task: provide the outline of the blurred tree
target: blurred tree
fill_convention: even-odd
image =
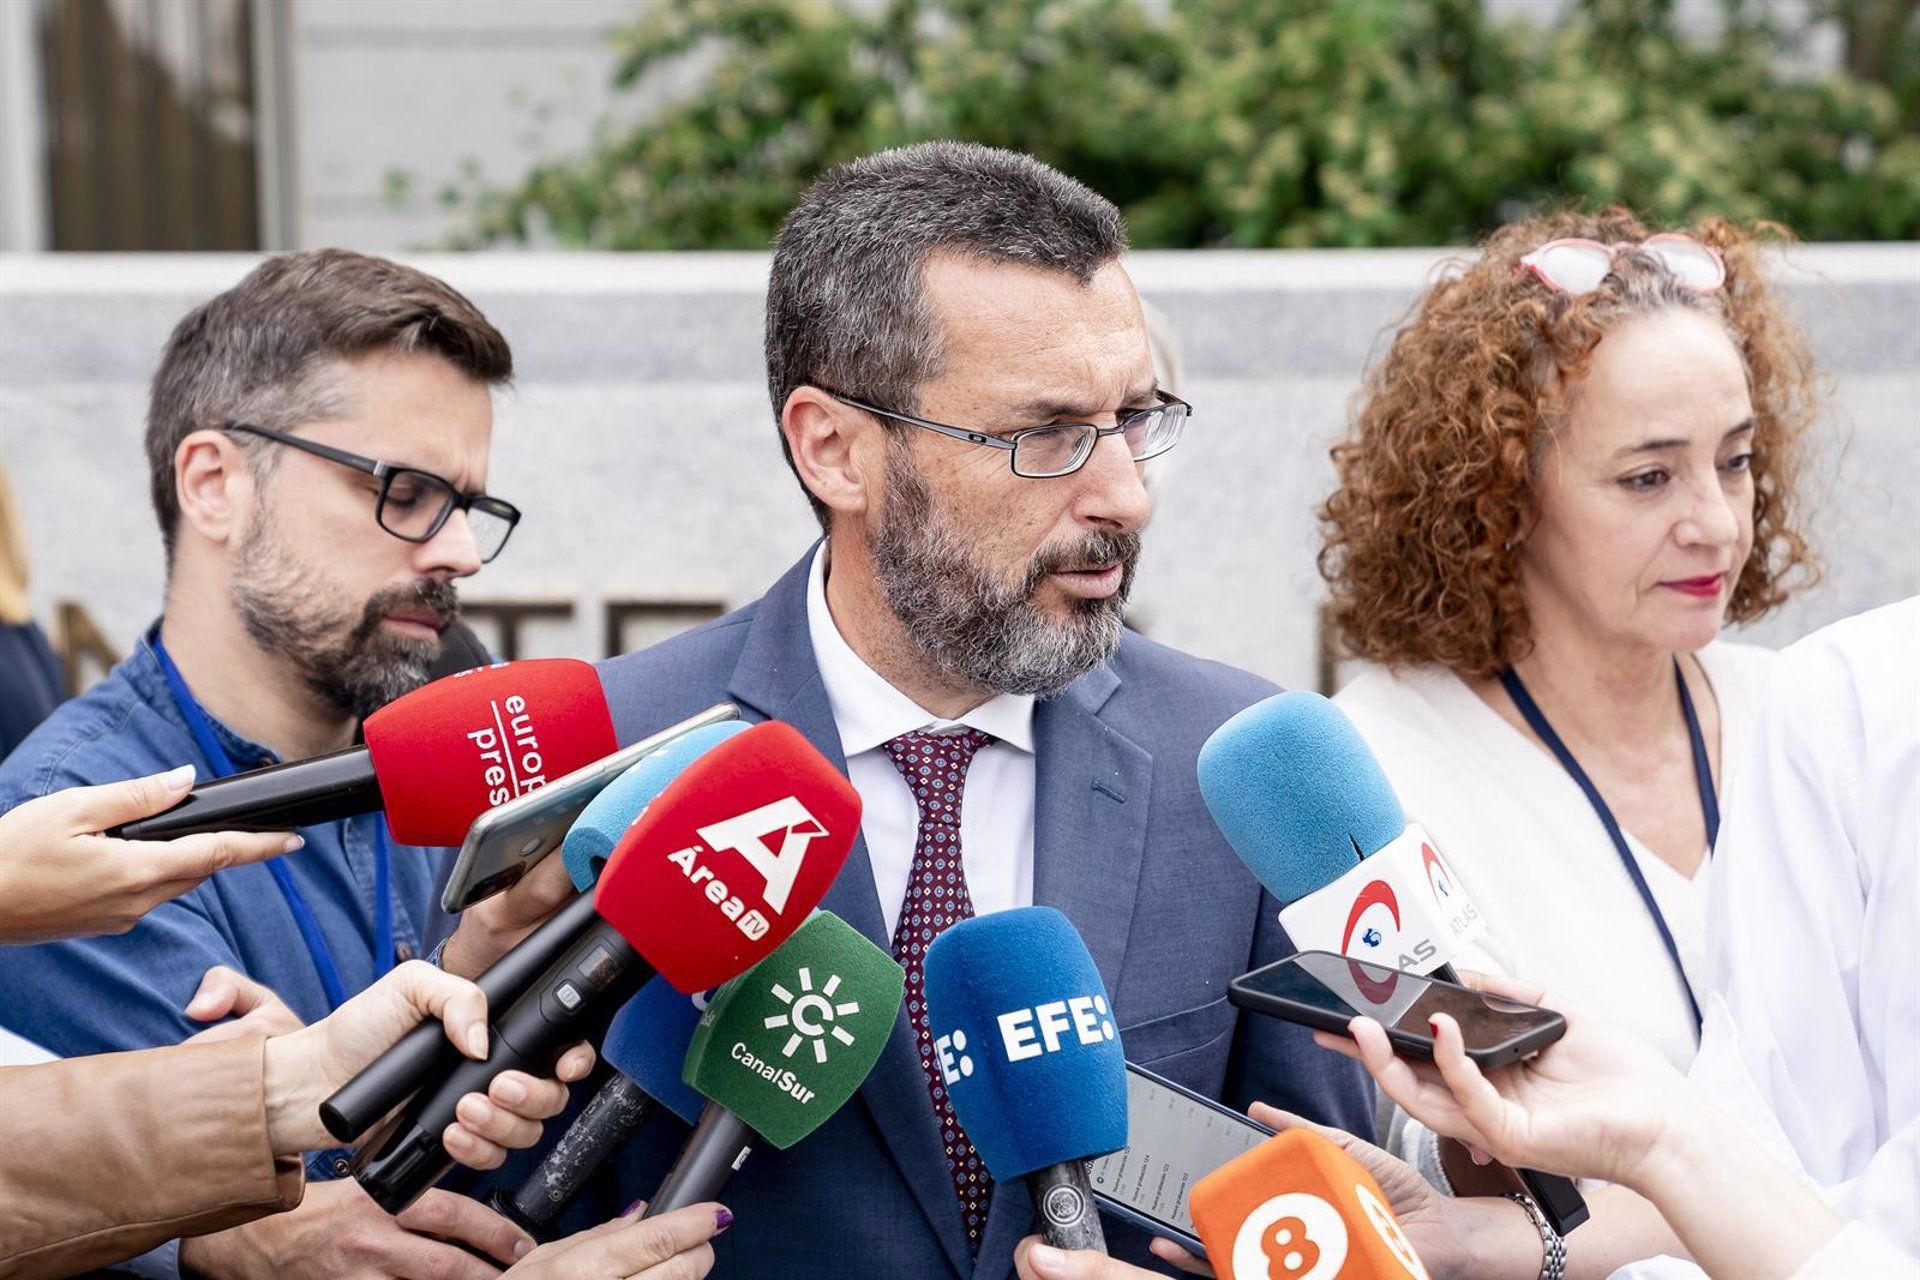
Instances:
[[[514,187],[492,190],[473,175],[442,193],[465,217],[460,246],[549,238],[565,246],[622,249],[763,248],[803,186],[829,165],[879,148],[943,136],[1027,150],[1116,200],[1139,247],[1400,245],[1462,242],[1530,209],[1561,202],[1624,203],[1663,223],[1709,214],[1782,220],[1808,239],[1920,238],[1920,0],[1812,0],[1809,22],[1791,30],[1757,0],[1725,0],[1722,30],[1705,38],[1680,32],[1669,0],[1572,0],[1549,29],[1489,18],[1476,0],[661,0],[618,34],[618,87],[629,90],[650,75],[690,66],[692,88],[637,118],[603,120],[584,152],[543,162]],[[1822,21],[1842,34],[1841,68],[1809,71],[1803,45]]]

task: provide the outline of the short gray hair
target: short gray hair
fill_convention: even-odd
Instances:
[[[904,412],[917,412],[917,388],[940,372],[940,334],[924,298],[922,279],[926,259],[940,251],[997,264],[1020,264],[1067,274],[1082,286],[1126,248],[1125,227],[1116,206],[1087,187],[1025,154],[968,143],[932,141],[881,152],[837,166],[812,185],[785,219],[776,241],[766,308],[765,349],[768,383],[776,424],[793,389],[814,384]],[[808,501],[825,529],[827,509],[807,490]],[[795,464],[782,434],[782,448],[790,468]]]

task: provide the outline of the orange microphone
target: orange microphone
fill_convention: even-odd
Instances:
[[[1202,1178],[1190,1190],[1189,1211],[1220,1280],[1428,1280],[1428,1275],[1372,1176],[1334,1143],[1308,1130],[1290,1130],[1274,1137]]]

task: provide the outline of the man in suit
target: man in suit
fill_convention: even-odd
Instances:
[[[954,918],[1034,903],[1062,909],[1082,934],[1114,1000],[1129,1060],[1236,1105],[1259,1097],[1326,1123],[1368,1133],[1371,1095],[1356,1071],[1284,1023],[1238,1015],[1225,999],[1229,978],[1292,952],[1268,899],[1212,826],[1196,785],[1195,756],[1208,734],[1235,711],[1276,691],[1257,677],[1171,651],[1123,629],[1122,615],[1150,506],[1142,464],[1179,441],[1188,408],[1157,387],[1139,300],[1119,260],[1125,229],[1110,202],[1029,157],[970,145],[928,143],[867,157],[831,171],[803,197],[781,230],[772,267],[766,326],[767,373],[782,444],[826,535],[757,602],[708,626],[602,668],[619,732],[628,742],[720,699],[795,726],[852,778],[866,805],[862,835],[824,904],[903,962],[909,1002],[860,1097],[792,1151],[758,1150],[726,1189],[740,1226],[717,1242],[719,1276],[1002,1280],[1033,1218],[1025,1189],[994,1191],[943,1098],[917,998],[923,947]],[[656,1123],[628,1150],[621,1190],[649,1194],[686,1131]],[[1147,1261],[1142,1235],[1109,1224],[1116,1251]]]

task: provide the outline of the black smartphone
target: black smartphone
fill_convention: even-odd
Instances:
[[[1272,1130],[1219,1103],[1128,1063],[1128,1147],[1089,1163],[1089,1175],[1096,1199],[1102,1208],[1155,1234],[1173,1239],[1195,1254],[1205,1256],[1188,1209],[1188,1193],[1193,1183],[1274,1135]]]
[[[1450,1013],[1460,1025],[1468,1056],[1484,1070],[1506,1065],[1537,1053],[1563,1036],[1567,1024],[1558,1012],[1480,992],[1460,985],[1364,962],[1326,951],[1306,951],[1232,980],[1228,997],[1235,1006],[1318,1029],[1345,1035],[1347,1023],[1358,1014],[1379,1020],[1397,1051],[1431,1059],[1433,1043],[1429,1020],[1434,1013]]]

